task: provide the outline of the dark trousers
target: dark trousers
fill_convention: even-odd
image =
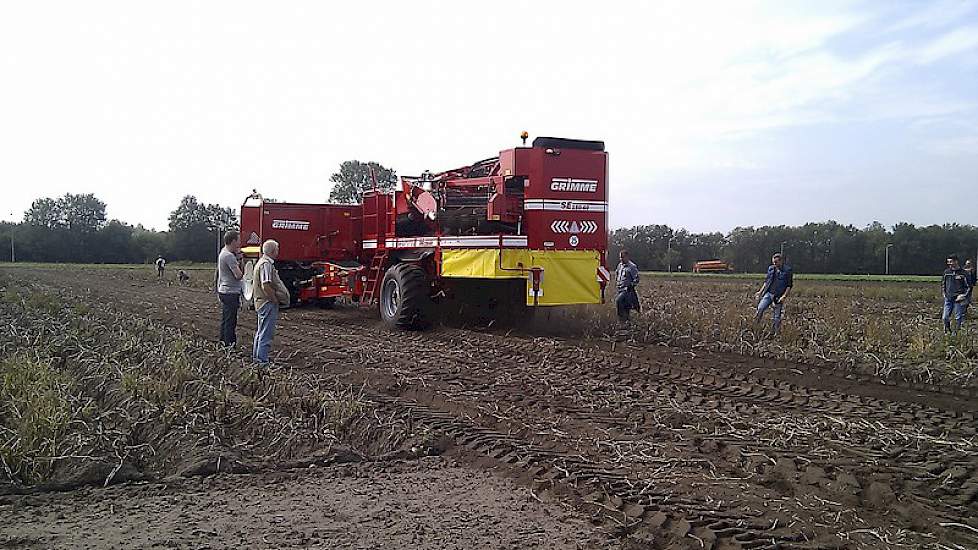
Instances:
[[[617,313],[620,321],[626,323],[629,319],[629,310],[640,310],[640,303],[634,287],[619,289],[616,298]]]
[[[218,295],[222,305],[222,317],[220,327],[220,342],[226,345],[234,345],[236,342],[236,329],[238,312],[240,307],[240,294],[234,293],[219,293]]]

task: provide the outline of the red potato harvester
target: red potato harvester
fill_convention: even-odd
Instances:
[[[297,303],[330,303],[343,296],[366,306],[378,305],[383,321],[402,328],[418,328],[431,320],[432,304],[440,300],[471,297],[522,308],[603,302],[609,274],[604,264],[607,246],[607,157],[603,142],[539,137],[531,145],[501,151],[499,156],[452,170],[400,178],[400,188],[391,193],[367,191],[361,203],[352,205],[267,202],[256,193],[247,198],[241,209],[241,231],[246,259],[245,294],[250,299],[253,266],[264,240],[273,239],[281,244],[276,266]]]

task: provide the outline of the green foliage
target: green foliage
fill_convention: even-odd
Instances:
[[[201,262],[212,262],[216,256],[219,236],[227,229],[237,227],[237,214],[232,209],[213,204],[202,204],[194,197],[187,195],[170,215],[170,232],[158,232],[139,226],[134,227],[118,220],[105,221],[105,204],[91,194],[77,195],[68,194],[58,199],[42,198],[35,201],[20,224],[0,223],[0,261],[11,261],[11,243],[13,241],[17,262],[98,263],[148,263],[161,254],[169,260],[185,260]]]
[[[222,470],[242,467],[233,456],[256,462],[278,458],[287,461],[308,455],[310,449],[326,449],[338,440],[338,434],[359,417],[371,418],[373,411],[359,401],[352,388],[330,382],[329,376],[294,376],[290,369],[258,374],[247,358],[190,335],[143,318],[112,310],[101,303],[88,305],[77,296],[0,272],[0,318],[6,328],[0,334],[0,477],[21,485],[48,481],[107,484],[126,477],[125,469],[162,477],[176,473],[189,463],[217,465]]]
[[[919,227],[906,223],[897,224],[890,231],[876,221],[863,229],[828,221],[795,227],[784,226],[738,227],[726,235],[718,233],[695,234],[661,225],[638,226],[614,230],[610,236],[609,263],[615,266],[618,251],[626,247],[641,270],[668,271],[670,264],[673,271],[691,271],[693,264],[701,260],[722,259],[733,264],[736,271],[750,273],[763,272],[770,263],[771,255],[783,249],[796,274],[806,273],[877,275],[886,271],[886,250],[889,243],[890,274],[917,275],[943,272],[946,255],[954,253],[963,258],[974,258],[978,247],[978,226],[950,224]]]
[[[329,197],[329,201],[335,203],[356,203],[360,201],[364,192],[373,188],[374,184],[371,170],[376,178],[377,188],[383,191],[391,191],[397,182],[397,177],[395,171],[387,168],[375,162],[361,162],[356,160],[344,161],[340,166],[339,171],[330,176],[330,180],[333,184]]]
[[[8,476],[27,483],[32,483],[44,480],[50,473],[53,463],[51,458],[59,455],[72,415],[68,397],[72,389],[70,378],[56,370],[48,361],[33,359],[25,355],[15,355],[0,360],[0,437],[5,443],[0,446],[0,465]]]
[[[203,204],[194,197],[189,195],[182,198],[180,205],[169,216],[170,241],[169,251],[177,258],[193,261],[208,261],[216,257],[220,235],[227,229],[237,227],[237,214],[232,210],[216,204]]]
[[[35,201],[25,214],[24,222],[31,226],[50,228],[66,228],[75,232],[93,232],[99,229],[105,222],[106,218],[105,211],[107,205],[92,194],[74,194],[68,193],[58,199],[42,198]]]

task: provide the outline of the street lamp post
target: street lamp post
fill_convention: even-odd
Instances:
[[[831,248],[832,242],[830,237],[826,243],[826,250],[824,258],[824,265],[823,272],[828,272],[829,259],[831,252]]]
[[[890,271],[889,270],[889,249],[893,246],[895,245],[891,244],[887,244],[885,248],[885,275],[889,275]]]
[[[671,245],[672,239],[671,236],[667,242],[667,254],[666,258],[667,264],[667,270],[671,275]]]
[[[10,240],[11,262],[13,263],[16,261],[15,256],[14,233],[14,224],[11,224],[10,235]],[[11,219],[13,219],[13,212],[10,211]]]
[[[667,263],[667,267],[668,273],[671,273],[671,243],[675,238],[674,236],[669,238],[667,242],[667,258],[666,256]]]
[[[786,243],[786,241],[782,241],[781,244],[780,249],[780,253],[782,256],[783,258],[784,254],[784,247]]]

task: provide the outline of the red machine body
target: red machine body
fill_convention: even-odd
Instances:
[[[261,197],[250,197],[241,208],[242,246],[256,246],[269,239],[275,239],[280,245],[279,257],[291,261],[305,263],[317,262],[326,259],[333,261],[356,261],[359,257],[360,215],[361,205],[311,204],[270,202],[260,200],[250,204],[251,199]]]
[[[536,305],[545,291],[550,304],[585,303],[591,299],[555,298],[563,288],[555,285],[562,276],[570,286],[601,285],[601,298],[608,276],[604,263],[608,236],[607,213],[607,155],[602,142],[537,137],[532,146],[502,150],[499,156],[449,171],[402,178],[400,188],[391,193],[368,191],[359,205],[270,203],[253,194],[242,207],[241,227],[246,256],[258,256],[260,243],[271,238],[279,242],[278,268],[300,301],[324,300],[346,295],[368,305],[380,300],[384,319],[386,297],[390,316],[404,308],[405,295],[423,275],[427,295],[417,303],[451,294],[460,279],[480,280],[485,288],[514,281],[526,285],[527,305]],[[582,277],[579,258],[590,258],[596,269]],[[504,258],[516,258],[514,265],[504,264]],[[390,279],[391,292],[385,294]]]

